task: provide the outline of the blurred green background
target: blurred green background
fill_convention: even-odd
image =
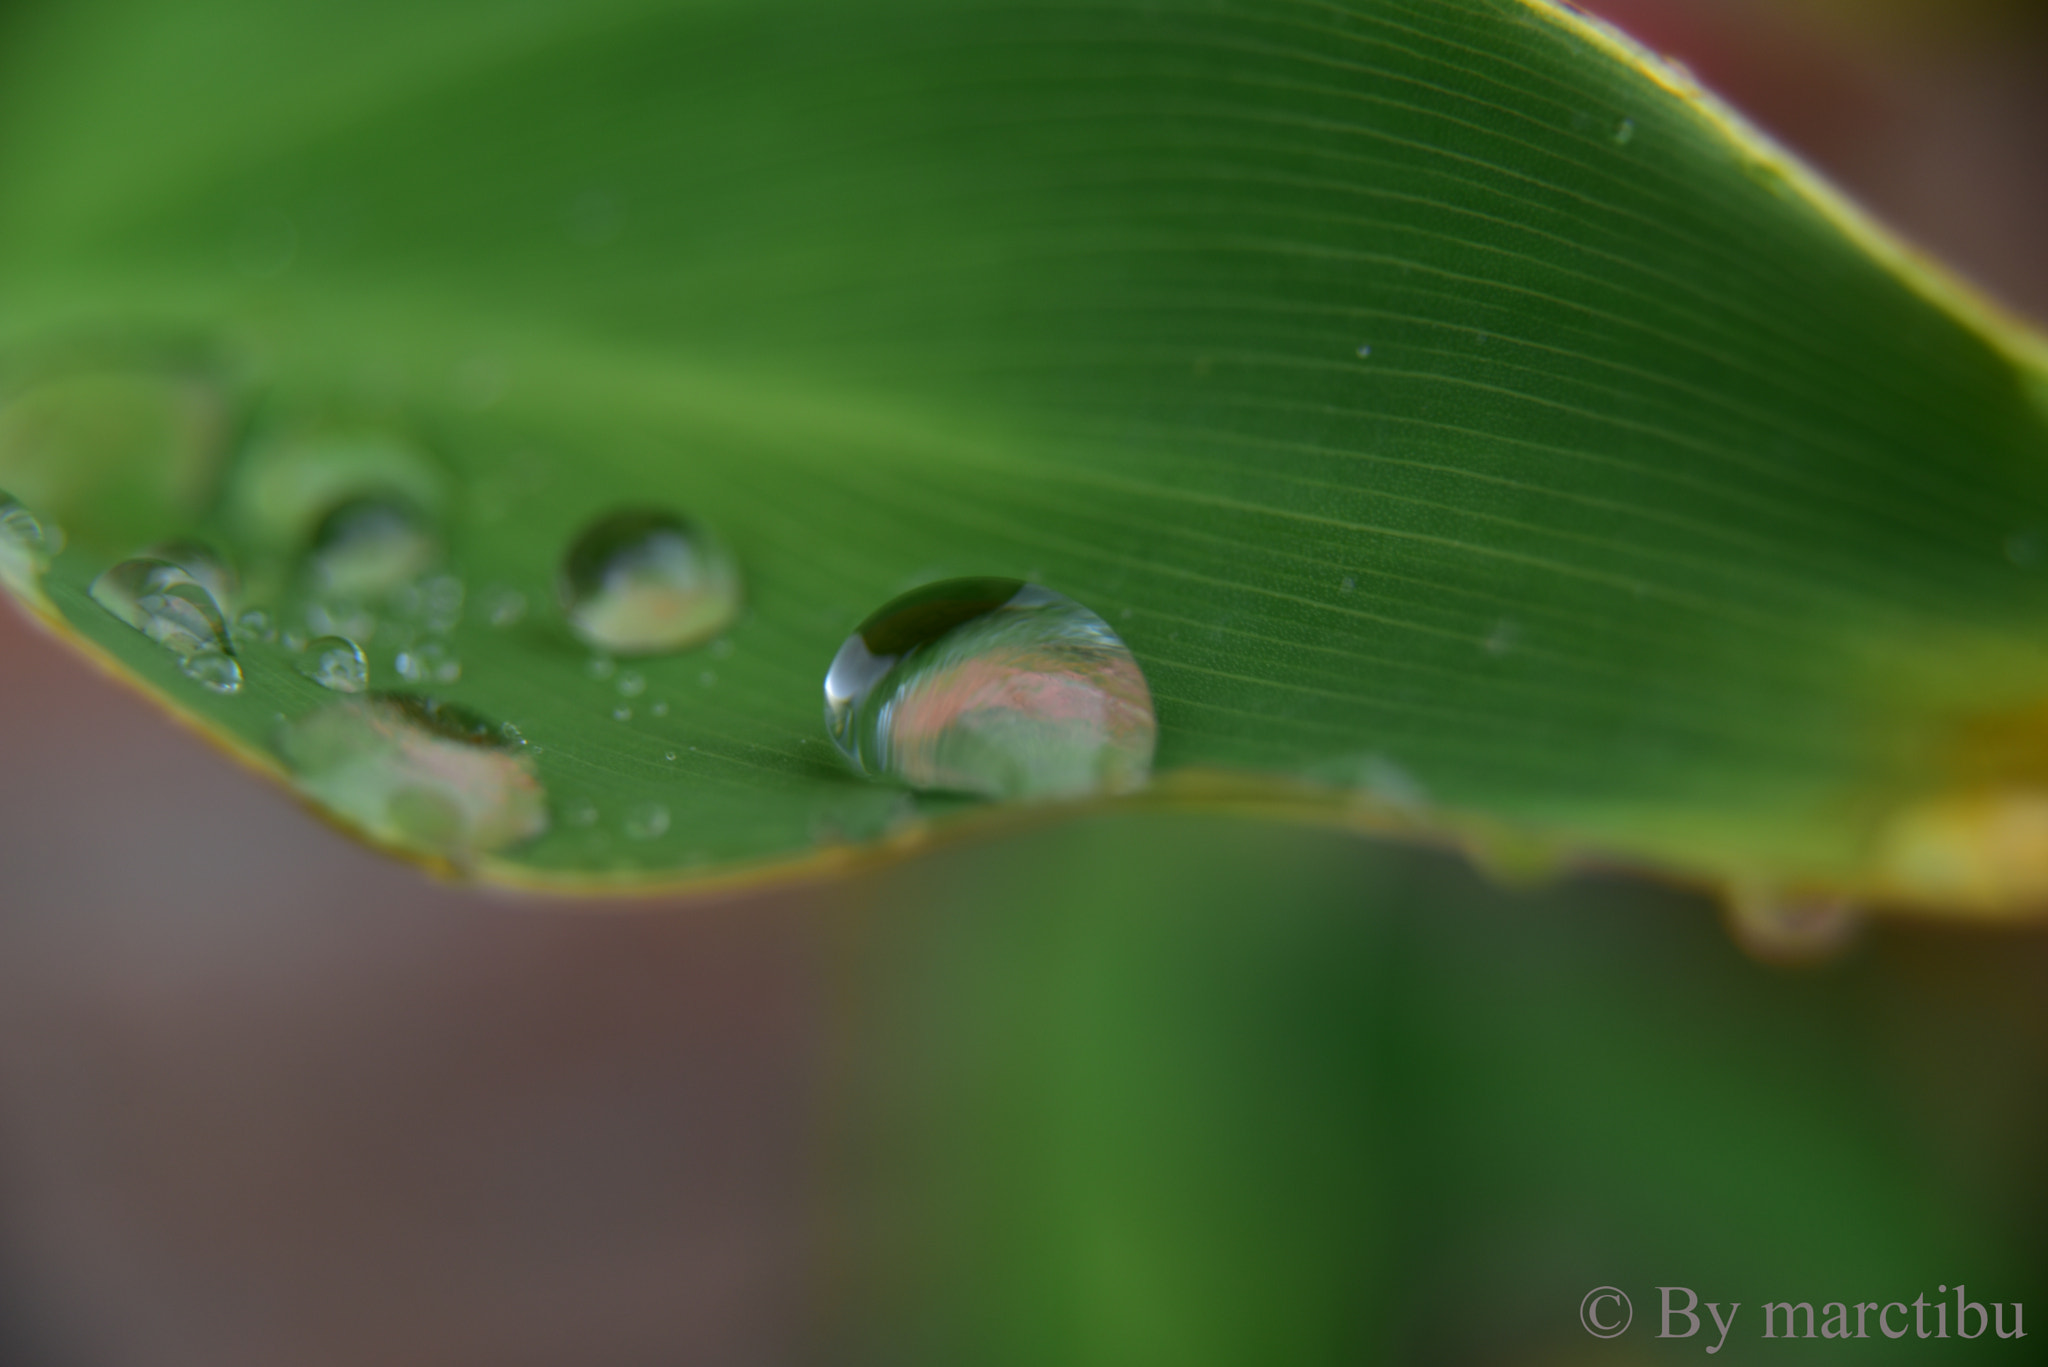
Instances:
[[[1617,1363],[1698,1360],[1708,1339],[1655,1340],[1658,1285],[1744,1305],[1721,1360],[2030,1361],[2029,1343],[1759,1341],[1760,1301],[1905,1301],[1947,1283],[2048,1316],[2048,935],[1881,923],[1830,964],[1789,970],[1746,958],[1700,895],[1591,873],[1534,889],[1501,889],[1453,858],[1330,833],[1208,818],[1112,815],[949,848],[853,881],[708,900],[591,908],[431,886],[338,837],[6,614],[0,629],[0,1362],[34,1364],[1090,1364]],[[2048,317],[2048,39],[2039,5],[1615,0],[1606,11],[1694,68],[1907,231],[2024,311]],[[1603,1343],[1579,1325],[1580,1298],[1607,1283],[1634,1298],[1631,1330]]]

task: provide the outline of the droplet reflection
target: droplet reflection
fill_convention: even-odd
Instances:
[[[363,652],[355,642],[343,637],[328,636],[309,642],[304,656],[297,664],[298,671],[321,686],[333,691],[353,694],[362,692],[368,687],[369,667]]]
[[[1133,791],[1149,779],[1157,726],[1145,678],[1127,647],[1101,617],[1055,592],[1014,579],[960,579],[932,585],[901,596],[871,616],[839,650],[825,679],[826,725],[836,745],[861,773],[896,779],[914,788],[970,792],[998,798],[1054,798]]]
[[[661,511],[625,510],[598,519],[580,532],[565,557],[558,580],[558,593],[572,629],[583,642],[608,652],[633,655],[674,651],[711,638],[733,621],[740,604],[740,576],[733,558],[708,530],[678,516]]]
[[[446,857],[459,863],[537,836],[548,827],[545,794],[526,752],[507,746],[497,727],[458,705],[406,694],[380,694],[338,701],[283,727],[277,745],[303,791],[372,838],[403,849]]]

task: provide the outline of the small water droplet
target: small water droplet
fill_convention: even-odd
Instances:
[[[451,656],[446,646],[436,640],[430,640],[398,652],[394,658],[394,669],[402,678],[413,683],[436,682],[445,684],[459,681],[462,670],[460,661]]]
[[[565,820],[571,825],[588,828],[595,825],[599,818],[598,809],[588,797],[571,798],[565,805],[563,814]]]
[[[1356,353],[1359,358],[1369,358],[1372,354],[1372,349],[1370,345],[1366,344],[1361,344],[1356,349]]]
[[[206,589],[180,568],[162,560],[140,557],[119,563],[100,575],[91,586],[90,596],[109,613],[183,659],[200,653],[229,653],[227,627],[218,606]]]
[[[63,549],[63,534],[55,525],[39,518],[4,491],[0,491],[0,582],[27,597],[35,595],[37,582],[50,560]]]
[[[318,592],[350,599],[372,598],[394,591],[427,569],[439,555],[439,547],[423,514],[398,499],[372,495],[344,502],[327,513],[314,531],[307,569]]]
[[[1611,136],[1614,143],[1618,146],[1627,146],[1633,139],[1636,132],[1636,123],[1631,117],[1623,117],[1615,127]]]
[[[1356,577],[1348,575],[1342,578],[1339,586],[1340,592],[1348,594],[1354,591],[1356,587]]]
[[[493,627],[502,629],[511,627],[523,620],[528,610],[528,600],[524,594],[514,589],[505,588],[494,590],[487,595],[485,601],[486,620]]]
[[[375,694],[336,702],[283,727],[277,744],[302,790],[376,839],[406,849],[465,861],[474,855],[498,850],[540,834],[548,826],[545,793],[526,757],[506,746],[493,725],[459,705],[407,694]]]
[[[669,703],[665,700],[660,700],[653,703],[649,710],[651,715],[658,718],[668,716],[670,708]]]
[[[270,614],[262,609],[249,609],[241,614],[235,625],[236,640],[265,644],[274,644],[279,640],[278,632]]]
[[[599,681],[609,680],[614,676],[617,667],[615,661],[605,656],[593,656],[586,663],[585,672],[591,679]]]
[[[296,665],[299,672],[324,688],[343,693],[361,693],[368,687],[369,669],[364,653],[354,641],[342,637],[328,636],[310,642],[304,658]]]
[[[625,697],[637,697],[646,690],[646,681],[643,675],[636,671],[628,670],[618,676],[616,687],[619,694]]]
[[[501,724],[500,729],[500,734],[503,739],[514,746],[522,747],[528,744],[520,728],[512,722],[508,721]]]
[[[730,624],[738,612],[741,594],[738,570],[728,551],[704,528],[673,514],[628,509],[599,518],[578,535],[565,557],[558,582],[559,594],[573,631],[587,643],[620,654],[645,654],[676,650],[705,640]]]
[[[287,630],[282,633],[280,640],[285,649],[294,654],[303,652],[309,644],[309,638],[305,633],[295,630]]]
[[[614,720],[622,722],[630,721],[634,715],[632,707],[622,705],[612,708],[611,715]]]
[[[842,753],[863,773],[895,778],[915,788],[973,792],[995,797],[1047,798],[1135,790],[1149,779],[1157,726],[1144,676],[1120,637],[1094,613],[1054,592],[1018,580],[961,578],[904,593],[867,619],[835,656],[825,682],[826,727]]]
[[[1488,654],[1499,656],[1507,654],[1515,648],[1520,638],[1521,630],[1518,624],[1506,617],[1497,621],[1483,642],[1483,647]]]
[[[187,677],[218,694],[230,695],[238,693],[244,681],[243,671],[234,657],[223,653],[201,652],[180,659],[180,669]]]
[[[625,834],[631,839],[645,841],[659,838],[668,831],[671,820],[669,810],[662,804],[655,801],[634,806],[627,814],[624,825]]]
[[[664,752],[664,758],[669,762],[674,762],[677,758],[677,752],[673,750],[668,750]]]

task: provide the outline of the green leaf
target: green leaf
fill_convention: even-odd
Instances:
[[[509,882],[632,887],[823,867],[1013,811],[855,778],[822,731],[820,680],[842,638],[894,593],[953,574],[1027,578],[1090,606],[1122,634],[1150,680],[1160,731],[1153,801],[1244,806],[1455,838],[1508,865],[1585,851],[1716,880],[1765,903],[1832,895],[2000,912],[2048,897],[2048,371],[2041,345],[1920,265],[1680,77],[1572,13],[1504,0],[587,5],[295,7],[213,0],[185,6],[36,7],[12,15],[0,79],[1,485],[69,536],[50,564],[15,550],[9,582],[67,635],[258,766],[289,777],[297,721],[334,702],[280,646],[241,646],[242,690],[216,695],[88,594],[98,573],[164,536],[205,537],[240,568],[244,601],[300,624],[304,543],[334,498],[369,484],[403,491],[468,595],[437,696],[532,742],[521,755],[394,737],[388,714],[354,716],[414,776],[455,755],[472,768],[407,820],[340,804],[372,837]],[[643,693],[593,676],[554,599],[555,569],[580,526],[616,507],[671,508],[716,530],[742,566],[746,609],[718,645],[637,662]],[[528,830],[526,807],[465,808],[530,783],[546,833],[486,854],[421,828]],[[393,685],[395,640],[370,646],[372,682]]]

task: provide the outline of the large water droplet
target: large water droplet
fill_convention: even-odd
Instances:
[[[228,653],[227,628],[218,606],[208,591],[181,567],[155,558],[140,557],[119,563],[100,575],[91,586],[91,597],[108,612],[182,658],[201,653]]]
[[[369,667],[363,651],[354,641],[344,637],[325,636],[308,643],[305,654],[296,664],[299,672],[324,688],[343,693],[361,693],[368,687]]]
[[[707,530],[678,516],[658,511],[628,510],[610,514],[590,524],[572,543],[561,569],[557,588],[572,630],[589,645],[621,654],[646,654],[679,649],[707,639],[730,625],[740,606],[740,577],[731,555]]]
[[[841,751],[863,773],[894,778],[915,788],[971,792],[1006,798],[1050,798],[1132,791],[1148,781],[1157,727],[1145,678],[1127,647],[1109,626],[1091,611],[1047,589],[1010,579],[961,579],[935,584],[901,596],[871,616],[841,647],[825,679],[826,726]]]
[[[546,795],[527,756],[508,747],[494,726],[461,706],[412,695],[386,694],[338,701],[284,727],[277,744],[302,790],[376,840],[406,849],[461,861],[535,837],[547,827]]]
[[[374,598],[396,590],[430,567],[439,555],[439,546],[424,515],[402,501],[385,497],[366,497],[348,501],[327,512],[314,532],[308,563],[308,572],[317,591],[346,599]]]
[[[153,544],[141,553],[142,558],[154,559],[175,565],[206,590],[224,615],[232,611],[240,590],[239,576],[223,557],[208,544],[189,538],[175,538]]]

